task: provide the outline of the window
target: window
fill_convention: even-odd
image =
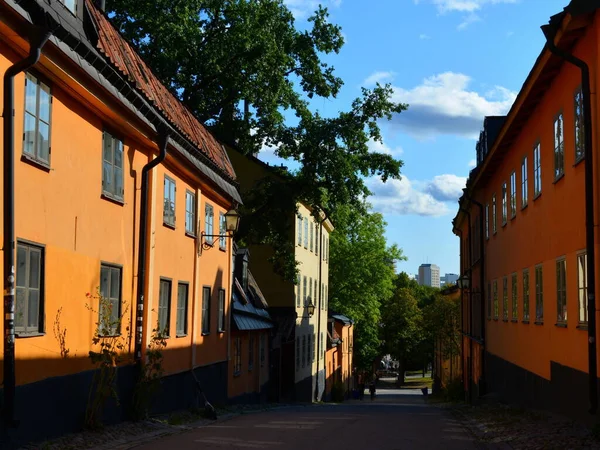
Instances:
[[[557,116],[554,122],[554,159],[555,179],[557,179],[564,174],[564,141],[563,128],[564,130],[563,115],[561,111]]]
[[[313,306],[314,304],[317,308],[319,306],[317,305],[318,299],[318,283],[316,278],[314,281],[314,293]]]
[[[518,274],[514,273],[511,278],[512,302],[512,317],[511,317],[514,321],[518,320],[518,303],[517,280],[517,275]]]
[[[320,336],[319,359],[323,359],[324,354],[323,349],[323,337],[324,335],[322,331],[320,334]]]
[[[222,211],[219,214],[219,236],[220,234],[219,243],[219,248],[222,250],[226,250],[226,222],[225,215]]]
[[[310,233],[310,241],[309,248],[311,252],[313,252],[314,242],[314,228],[309,223]]]
[[[530,316],[529,293],[529,270],[525,269],[523,272],[523,321],[529,321]]]
[[[485,233],[486,239],[489,239],[489,204],[486,204],[485,209]]]
[[[259,354],[260,359],[260,363],[261,367],[264,367],[265,362],[266,358],[265,343],[265,335],[261,333],[260,338],[260,356]]]
[[[587,257],[586,253],[582,253],[577,255],[578,278],[578,287],[579,309],[579,323],[587,323],[588,319],[587,300]]]
[[[540,143],[538,142],[534,148],[534,197],[537,197],[541,192],[542,185],[541,184],[541,160]]]
[[[329,309],[328,308],[328,286],[325,286],[325,310]]]
[[[583,104],[583,93],[580,86],[575,93],[574,99],[575,113],[575,161],[577,162],[583,159],[585,151],[584,117]]]
[[[171,297],[171,280],[162,279],[160,281],[159,296],[158,323],[160,332],[166,336],[170,335],[169,334],[170,315]]]
[[[507,185],[505,181],[502,185],[502,225],[505,225],[507,222]]]
[[[176,185],[174,180],[169,177],[165,175],[164,180],[164,197],[163,220],[164,224],[174,227],[176,222],[175,211],[176,189]]]
[[[488,282],[487,289],[487,318],[491,320],[492,314],[492,300],[491,283]]]
[[[308,300],[307,304],[308,304],[312,303],[313,299],[313,281],[312,277],[309,277],[308,291]]]
[[[557,323],[567,323],[567,307],[566,284],[566,259],[559,259],[556,263],[557,309]]]
[[[308,305],[307,296],[308,296],[307,285],[307,278],[305,275],[303,278],[303,305],[306,306]]]
[[[205,235],[214,235],[213,221],[214,217],[213,206],[206,203],[205,208]],[[212,245],[214,244],[214,238],[206,238],[206,243]]]
[[[242,286],[244,290],[244,291],[248,291],[248,272],[249,274],[248,265],[248,261],[245,257],[242,261]]]
[[[543,274],[541,265],[535,267],[535,275],[536,297],[536,322],[540,323],[543,322]]]
[[[74,14],[76,14],[77,8],[77,0],[60,0],[65,6],[66,8]]]
[[[511,218],[517,217],[516,216],[517,206],[516,201],[517,203],[516,197],[517,193],[516,192],[516,174],[514,170],[511,174],[511,196],[510,200],[511,212]]]
[[[523,208],[527,206],[528,200],[528,185],[527,160],[527,156],[525,156],[522,161],[521,171],[522,177],[522,190],[521,195],[522,193],[522,200],[521,198],[522,203],[521,207]]]
[[[306,352],[307,348],[306,344],[307,344],[306,340],[306,336],[303,336],[302,339],[302,367],[304,368],[306,365],[307,360],[307,356]]]
[[[100,335],[107,336],[115,335],[120,333],[121,291],[121,268],[102,264],[100,276],[100,296],[103,298],[99,307],[99,329]]]
[[[312,335],[309,334],[307,337],[307,366],[309,366],[310,368],[311,363],[313,360],[311,357],[312,352],[311,339]]]
[[[315,253],[318,257],[319,253],[319,235],[318,224],[315,224]]]
[[[185,232],[190,235],[195,236],[196,234],[196,198],[194,193],[186,189],[186,205],[185,228]]]
[[[205,335],[210,333],[210,315],[211,307],[210,309],[211,297],[211,288],[207,286],[203,287],[202,312],[202,334]]]
[[[317,344],[316,339],[316,335],[313,339],[312,346],[311,345],[312,358],[312,362],[315,362],[316,358],[316,346]]]
[[[123,146],[122,142],[105,131],[103,134],[103,160],[102,183],[102,193],[107,197],[118,200],[123,200],[124,193],[123,164]]]
[[[249,346],[248,365],[248,369],[250,372],[253,368],[254,362],[254,349],[255,345],[254,338],[252,335],[249,339]]]
[[[299,275],[299,276],[297,284],[298,295],[297,296],[296,306],[299,307],[301,306],[302,290],[302,286],[301,282],[302,278],[302,275]]]
[[[492,224],[493,232],[495,235],[497,231],[497,227],[496,208],[496,195],[495,192],[492,196]]]
[[[300,337],[297,337],[296,340],[296,371],[298,371],[300,367]]]
[[[507,277],[504,277],[503,280],[503,320],[507,321],[508,319],[508,281]]]
[[[26,74],[25,81],[25,111],[23,137],[23,153],[28,158],[41,163],[46,166],[50,166],[50,154],[51,150],[50,141],[51,107],[52,100],[50,87],[31,74]]]
[[[183,336],[187,334],[187,324],[188,302],[188,283],[179,283],[178,286],[177,309],[176,324],[176,335]]]
[[[225,331],[225,290],[223,289],[219,289],[219,297],[218,302],[219,300],[218,308],[219,306],[218,323],[218,331],[221,332]]]
[[[308,229],[308,219],[306,218],[304,218],[304,248],[307,249],[308,249],[308,240],[309,236]]]
[[[297,225],[298,241],[297,243],[300,247],[302,244],[302,228],[303,220],[301,215],[298,215],[297,218]]]
[[[44,299],[43,285],[44,277],[44,253],[43,248],[31,244],[17,243],[17,269],[16,290],[15,313],[15,330],[18,334],[39,333],[43,333],[43,321]]]
[[[236,337],[234,343],[234,375],[239,375],[241,372],[241,368],[242,364],[241,359],[241,339],[240,337]]]
[[[498,292],[497,282],[495,279],[493,282],[493,299],[494,315],[494,319],[498,320],[499,316]]]

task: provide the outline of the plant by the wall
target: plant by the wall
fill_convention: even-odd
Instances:
[[[62,312],[62,307],[58,309],[53,326],[54,335],[59,344],[61,357],[65,359],[68,358],[70,351],[67,347],[66,344],[67,329],[61,327],[61,323],[60,320]]]
[[[134,418],[138,420],[144,419],[148,417],[152,400],[160,385],[160,381],[164,373],[163,362],[163,352],[167,344],[165,332],[160,329],[158,322],[156,326],[152,331],[150,342],[146,351],[146,355],[145,361],[141,363],[139,377],[135,387],[133,403],[134,412]]]
[[[122,333],[123,319],[127,313],[128,306],[115,311],[109,298],[102,296],[98,287],[98,295],[86,294],[91,304],[86,303],[86,308],[93,313],[97,314],[98,320],[92,340],[93,346],[99,346],[98,351],[89,350],[89,357],[92,363],[96,368],[89,394],[85,418],[85,427],[92,429],[102,428],[102,415],[104,407],[107,401],[112,397],[119,405],[119,397],[115,386],[118,366],[127,359],[128,344],[131,338],[129,325]],[[97,300],[98,310],[93,307]]]

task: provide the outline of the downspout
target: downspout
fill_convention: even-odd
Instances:
[[[585,187],[586,223],[587,284],[588,300],[587,308],[588,312],[588,371],[590,414],[596,414],[598,403],[597,368],[596,339],[595,268],[594,206],[594,183],[592,137],[592,124],[591,93],[589,67],[584,61],[557,47],[554,42],[556,30],[548,24],[541,27],[547,40],[547,48],[555,55],[576,66],[581,70],[583,102],[584,127]]]
[[[6,71],[4,77],[3,120],[4,170],[4,192],[3,199],[4,203],[3,220],[4,234],[3,241],[4,263],[4,363],[3,367],[4,407],[3,406],[5,424],[10,427],[14,427],[18,425],[14,417],[16,384],[15,365],[15,326],[14,322],[15,308],[15,250],[16,246],[15,223],[15,180],[14,169],[15,161],[14,138],[14,80],[15,76],[33,66],[38,62],[41,55],[41,50],[50,37],[51,33],[48,29],[35,27],[31,30],[30,41],[30,48],[28,56],[9,67]]]
[[[318,287],[319,285],[318,323],[316,339],[317,337],[317,349],[319,350],[317,356],[316,376],[315,391],[315,401],[319,401],[319,367],[320,357],[322,352],[320,335],[321,329],[320,330],[321,320],[321,310],[323,310],[323,303],[322,272],[322,262],[324,257],[323,252],[323,224],[327,219],[327,215],[323,212],[324,216],[319,225],[319,245],[320,249],[319,254],[319,280]],[[324,394],[325,392],[325,384],[324,386]]]
[[[143,167],[142,172],[140,207],[139,234],[138,243],[139,247],[138,258],[137,302],[136,315],[136,339],[134,353],[134,358],[138,365],[141,366],[142,356],[143,325],[144,313],[144,296],[146,281],[147,229],[148,213],[148,183],[150,171],[165,160],[167,153],[167,149],[170,133],[169,129],[164,125],[160,123],[156,126],[158,133],[158,137],[159,155]]]
[[[468,308],[469,316],[468,321],[469,325],[469,331],[468,335],[469,339],[469,353],[470,361],[468,369],[468,383],[469,401],[472,402],[472,376],[473,354],[472,325],[472,290],[469,285],[468,294]],[[468,271],[471,271],[472,265],[472,246],[471,223],[471,215],[469,211],[461,207],[461,210],[467,214],[468,226],[468,243],[469,265]]]
[[[484,250],[485,240],[485,222],[484,213],[485,213],[483,204],[471,198],[465,188],[463,191],[468,200],[478,206],[480,213],[480,267],[481,265],[480,276],[481,302],[481,343],[482,347],[481,370],[481,384],[480,389],[482,393],[485,393],[485,353],[486,349],[485,330],[485,318],[486,292],[487,294],[485,283],[485,254]]]

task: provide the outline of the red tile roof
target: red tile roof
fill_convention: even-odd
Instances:
[[[97,47],[116,67],[123,75],[141,91],[150,102],[168,118],[172,125],[176,128],[204,154],[232,179],[235,179],[235,172],[223,147],[214,137],[196,118],[158,79],[147,65],[131,46],[118,32],[103,13],[98,10],[91,0],[86,0],[87,6],[96,23],[99,36]]]

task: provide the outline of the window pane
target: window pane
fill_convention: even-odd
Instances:
[[[64,4],[69,10],[75,14],[76,12],[76,0],[62,0]]]
[[[123,145],[121,141],[117,139],[114,139],[114,166],[115,166],[122,169],[123,167]]]
[[[36,112],[37,92],[37,80],[32,76],[28,74],[26,82],[25,98],[25,105],[26,111],[32,113],[30,114],[36,115],[37,111]]]
[[[120,270],[116,268],[112,268],[111,271],[111,276],[110,297],[113,299],[119,299],[120,297]]]
[[[15,327],[18,328],[25,329],[26,300],[27,293],[26,289],[21,287],[17,287],[16,292],[15,315]]]
[[[112,144],[113,140],[111,135],[109,133],[105,132],[104,131],[103,138],[103,159],[108,162],[112,165],[113,161],[112,152]]]
[[[39,97],[39,119],[49,124],[50,122],[50,91],[49,87],[43,84],[40,84]]]
[[[38,150],[37,155],[39,159],[45,162],[49,162],[49,126],[42,122],[38,122]]]
[[[35,155],[35,118],[28,113],[25,114],[24,129],[24,144],[23,151],[28,154]]]
[[[41,251],[34,249],[30,249],[29,254],[30,252],[29,280],[28,287],[33,288],[40,288],[40,279],[41,257]]]
[[[29,289],[28,294],[28,318],[27,325],[28,329],[31,328],[30,332],[31,331],[37,330],[39,326],[39,290],[35,289]]]
[[[110,293],[110,269],[106,267],[102,267],[101,270],[100,291],[100,295],[105,298],[108,298]]]
[[[16,285],[23,287],[27,286],[26,271],[27,248],[19,245],[17,247],[17,272]]]
[[[103,164],[103,190],[110,194],[114,193],[114,185],[113,181],[112,172],[113,167],[111,163],[104,161]]]
[[[119,197],[122,197],[123,193],[123,169],[115,167],[113,168],[114,172],[114,194]]]

